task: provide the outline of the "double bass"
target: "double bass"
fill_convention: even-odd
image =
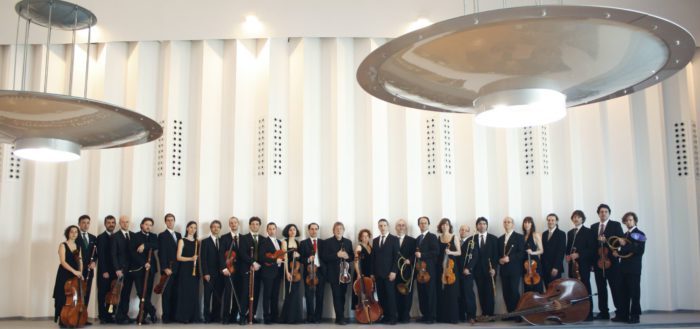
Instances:
[[[87,310],[84,302],[84,298],[87,287],[87,282],[79,277],[75,277],[66,281],[64,285],[64,291],[66,298],[66,303],[62,308],[60,314],[60,321],[65,326],[71,328],[84,327],[87,321]],[[78,263],[80,263],[82,257],[79,253],[74,255]]]
[[[554,281],[549,284],[545,294],[530,292],[523,294],[518,303],[515,311],[510,313],[493,316],[482,316],[478,317],[478,321],[482,322],[512,317],[521,317],[530,324],[537,325],[545,325],[549,320],[563,324],[573,324],[583,321],[588,317],[591,307],[591,301],[592,295],[589,295],[587,289],[581,281],[569,278],[562,278]]]
[[[374,298],[375,287],[374,282],[370,277],[366,277],[362,273],[360,262],[360,252],[356,250],[354,264],[357,275],[357,279],[353,284],[353,290],[358,298],[358,302],[355,308],[355,317],[357,322],[365,324],[370,324],[380,319],[383,314],[383,310],[379,304]]]

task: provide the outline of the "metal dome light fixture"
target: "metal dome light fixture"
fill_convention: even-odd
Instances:
[[[379,47],[367,56],[358,68],[357,79],[362,88],[375,97],[401,106],[432,111],[475,114],[476,124],[494,127],[518,127],[542,125],[564,118],[568,107],[584,105],[627,95],[655,84],[682,70],[692,58],[696,43],[688,31],[673,22],[648,14],[625,9],[585,6],[545,5],[507,8],[470,14],[443,21],[398,37]]]
[[[14,154],[21,158],[38,161],[55,162],[71,161],[79,159],[81,149],[95,149],[120,147],[136,145],[148,142],[160,137],[163,132],[162,127],[154,120],[125,108],[87,98],[87,88],[89,68],[91,27],[96,24],[97,20],[94,14],[81,6],[60,0],[22,0],[16,4],[15,9],[18,15],[12,90],[0,90],[0,143],[14,143],[15,147]],[[68,95],[47,93],[49,56],[52,29],[72,31],[71,57]],[[32,23],[47,28],[46,55],[43,79],[43,92],[25,90],[28,60],[27,62],[29,29]],[[87,53],[85,67],[85,84],[83,97],[72,96],[73,75],[75,59],[76,31],[88,28]],[[20,88],[16,89],[17,79],[17,58],[20,29],[20,18],[24,18],[25,22],[23,59]]]

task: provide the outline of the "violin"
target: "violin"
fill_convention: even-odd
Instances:
[[[229,273],[233,275],[235,272],[235,264],[236,256],[237,256],[235,251],[231,249],[230,249],[225,252],[226,267]],[[232,242],[231,246],[232,248],[233,244]]]
[[[265,265],[268,266],[272,266],[276,260],[280,259],[280,260],[284,259],[285,254],[285,250],[279,249],[281,250],[277,250],[274,252],[269,252],[265,253],[265,258],[266,256],[267,260],[271,260],[273,262],[266,262]]]
[[[524,263],[525,272],[524,281],[525,284],[530,286],[532,285],[536,285],[540,283],[541,279],[540,275],[536,272],[537,264],[536,260],[532,259],[530,254],[528,254],[528,259]]]
[[[351,277],[349,272],[350,268],[350,263],[343,259],[341,259],[339,266],[339,282],[342,284],[346,284],[351,282]],[[341,246],[341,251],[345,251],[345,250],[344,246]]]
[[[605,270],[610,268],[612,263],[608,257],[608,253],[609,249],[605,245],[603,242],[599,242],[599,247],[597,251],[599,258],[597,262],[597,267],[603,270],[603,275],[605,271]]]
[[[87,289],[87,282],[77,277],[74,277],[65,282],[64,286],[64,290],[66,297],[66,303],[62,308],[60,314],[60,320],[63,325],[72,328],[82,327],[86,325],[88,313],[84,303],[84,296]]]
[[[542,325],[546,324],[548,320],[558,322],[562,324],[574,324],[585,320],[590,312],[591,306],[591,298],[582,282],[578,280],[569,278],[562,278],[554,281],[549,284],[545,294],[541,294],[533,292],[526,292],[520,299],[514,312],[493,316],[481,316],[476,319],[481,322],[496,320],[511,317],[521,317],[530,324],[537,325]]]
[[[114,306],[118,306],[120,301],[122,288],[123,286],[124,275],[123,275],[117,279],[111,281],[110,289],[107,293],[105,298],[105,302],[108,306],[109,304],[108,311],[110,314],[114,313]]]
[[[353,285],[353,291],[358,298],[358,302],[355,308],[355,317],[357,322],[365,324],[370,324],[377,321],[383,314],[383,309],[374,298],[375,288],[374,281],[369,277],[363,276],[360,263],[360,252],[356,250],[356,256],[354,262],[357,278]]]
[[[296,257],[293,257],[294,249],[291,250],[293,260],[292,261],[292,282],[299,282],[301,279],[300,263],[298,262]],[[290,285],[290,289],[291,291],[291,287]]]
[[[424,284],[429,282],[431,278],[429,273],[427,269],[427,263],[419,258],[418,259],[417,257],[415,266],[418,273],[416,276],[417,278],[418,283]],[[416,251],[420,252],[420,248],[417,248]]]
[[[306,285],[312,287],[313,287],[317,286],[319,282],[317,274],[317,267],[315,264],[311,263],[309,265],[308,263],[306,270],[308,274],[305,280]]]
[[[443,268],[443,273],[441,278],[442,282],[442,288],[444,289],[445,285],[451,285],[455,283],[456,277],[454,271],[454,260],[450,258],[446,251],[445,253],[442,264]],[[451,244],[449,241],[447,244],[447,248],[449,251]]]

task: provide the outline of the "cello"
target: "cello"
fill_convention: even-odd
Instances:
[[[377,321],[383,315],[383,311],[380,305],[374,298],[375,287],[374,282],[370,277],[367,277],[362,274],[360,262],[360,252],[356,250],[356,256],[354,262],[357,278],[353,285],[353,290],[358,298],[358,302],[355,308],[355,317],[357,322],[365,324],[370,324]]]
[[[549,320],[563,324],[573,324],[583,321],[587,318],[591,308],[591,301],[592,295],[589,295],[586,288],[582,282],[578,280],[569,278],[562,278],[554,281],[549,284],[545,294],[541,294],[533,292],[527,292],[523,294],[518,303],[515,311],[510,313],[492,316],[481,316],[476,319],[481,322],[496,320],[512,317],[521,317],[530,324],[537,325],[545,325]]]
[[[87,282],[78,277],[74,277],[66,281],[64,285],[64,292],[66,296],[66,303],[62,308],[60,314],[60,320],[63,325],[72,328],[82,327],[86,325],[88,313],[84,303],[84,298],[87,287]],[[75,254],[76,260],[80,264],[82,257],[79,253]]]

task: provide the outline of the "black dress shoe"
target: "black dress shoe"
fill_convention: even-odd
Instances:
[[[630,324],[636,324],[640,323],[640,319],[639,316],[631,316],[628,322]]]
[[[590,315],[583,321],[587,322],[591,322],[595,320],[594,319],[592,315]]]
[[[607,313],[600,313],[594,317],[596,318],[594,319],[599,320],[609,320],[610,318],[609,314]]]
[[[611,319],[609,319],[613,322],[627,322],[630,320],[626,317],[618,316],[616,316]]]
[[[92,324],[92,322],[86,321],[85,325],[87,326],[91,326]]]

